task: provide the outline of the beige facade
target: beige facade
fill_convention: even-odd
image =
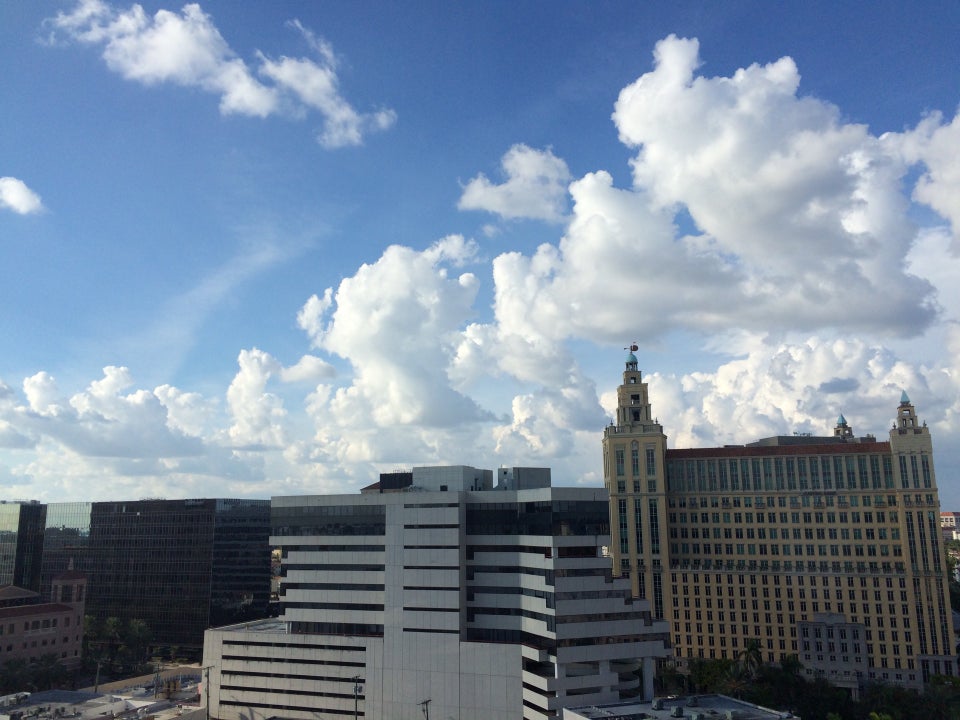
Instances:
[[[648,389],[631,350],[619,389],[616,421],[606,428],[603,440],[605,481],[610,493],[612,546],[615,573],[630,576],[634,593],[649,600],[656,616],[669,620],[675,658],[735,658],[750,638],[759,640],[767,663],[795,653],[809,676],[829,676],[833,668],[846,662],[857,674],[857,683],[876,680],[918,688],[935,674],[956,675],[945,556],[940,531],[939,504],[929,431],[904,393],[896,409],[897,419],[887,441],[855,436],[841,414],[831,437],[789,436],[763,439],[746,445],[691,449],[667,449],[662,426],[652,418]],[[845,623],[863,626],[863,637],[831,652],[803,642],[799,628],[824,613],[843,616]]]
[[[76,669],[82,661],[82,642],[86,578],[80,573],[69,571],[53,579],[51,602],[41,602],[38,593],[13,586],[0,587],[0,665],[11,660],[22,660],[33,663],[46,655],[52,655],[68,670]]]

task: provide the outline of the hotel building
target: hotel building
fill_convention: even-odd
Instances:
[[[652,417],[648,391],[632,347],[627,357],[614,422],[604,430],[603,447],[605,484],[609,489],[614,573],[630,579],[635,596],[649,600],[654,617],[670,622],[673,653],[681,665],[689,658],[735,658],[749,639],[760,640],[764,661],[772,663],[795,653],[807,673],[856,690],[864,682],[881,681],[919,688],[935,674],[956,675],[946,561],[941,537],[938,495],[930,434],[906,394],[902,394],[888,441],[879,441],[873,436],[856,437],[842,414],[829,437],[787,436],[768,438],[744,445],[670,450],[662,425]]]

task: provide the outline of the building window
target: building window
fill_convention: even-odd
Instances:
[[[659,522],[658,515],[658,508],[656,500],[649,500],[649,514],[650,536],[651,550],[653,554],[660,554],[660,549]]]
[[[642,541],[642,520],[641,516],[642,512],[642,504],[640,500],[635,498],[634,501],[635,526],[636,538],[636,547],[638,555],[642,553],[643,544]]]
[[[628,554],[629,550],[628,545],[629,537],[627,511],[627,503],[626,499],[618,499],[619,534],[620,550],[622,555]]]

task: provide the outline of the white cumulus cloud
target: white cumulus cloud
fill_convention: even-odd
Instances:
[[[948,124],[944,124],[942,114],[936,111],[922,120],[915,129],[900,134],[890,133],[883,138],[896,148],[900,149],[908,162],[922,164],[924,171],[914,188],[914,199],[929,206],[949,221],[953,229],[955,253],[960,252],[960,151],[960,112]]]
[[[894,419],[902,391],[906,390],[923,418],[940,418],[956,404],[956,384],[951,396],[943,396],[933,388],[941,382],[943,367],[918,367],[884,347],[855,339],[830,339],[813,337],[801,342],[773,342],[759,335],[741,336],[743,356],[719,365],[715,370],[677,375],[658,370],[647,375],[654,412],[663,422],[672,447],[718,446],[728,443],[744,443],[766,436],[808,432],[817,435],[831,435],[838,415],[843,414],[857,435],[873,434],[883,441]],[[617,398],[612,391],[603,398],[607,410],[612,416]]]
[[[18,214],[28,214],[40,212],[44,208],[40,196],[32,190],[21,180],[13,176],[0,177],[0,208],[6,208]]]
[[[324,129],[317,140],[327,148],[361,144],[368,133],[388,129],[397,118],[392,110],[382,109],[367,113],[357,112],[340,93],[335,60],[331,47],[297,22],[290,23],[304,36],[318,58],[281,58],[275,61],[258,51],[256,65],[250,67],[227,43],[209,15],[196,3],[186,4],[179,14],[162,8],[151,17],[137,4],[124,10],[101,0],[81,0],[72,11],[59,13],[45,22],[53,40],[62,37],[89,45],[103,46],[103,57],[110,69],[127,79],[147,85],[170,83],[186,87],[195,87],[219,96],[221,113],[265,117],[275,114],[303,115],[308,108],[317,111],[323,119]]]
[[[503,184],[495,184],[482,174],[469,181],[463,191],[457,207],[464,210],[481,210],[495,213],[506,219],[529,218],[555,222],[563,220],[566,210],[567,186],[571,179],[571,175],[565,162],[553,154],[551,150],[535,150],[521,143],[510,148],[501,160],[502,170],[507,179]]]
[[[281,448],[285,441],[283,423],[286,413],[281,399],[276,395],[266,391],[268,381],[282,372],[282,366],[271,356],[260,349],[241,350],[238,358],[239,370],[227,391],[227,400],[234,423],[229,430],[229,436],[233,446],[243,449]]]
[[[362,266],[353,277],[345,278],[335,292],[329,288],[322,300],[314,296],[306,303],[299,316],[300,325],[308,331],[316,348],[347,358],[354,367],[353,386],[339,389],[328,403],[332,413],[351,425],[358,417],[379,427],[401,425],[448,426],[487,415],[474,402],[451,387],[447,373],[460,331],[471,314],[478,282],[468,271],[451,278],[448,271],[473,260],[476,249],[473,243],[457,235],[442,239],[422,252],[399,246],[389,246],[376,263]]]
[[[337,373],[331,364],[313,355],[304,355],[293,366],[281,368],[279,375],[284,382],[314,382],[332,377]]]
[[[843,122],[836,107],[815,98],[798,96],[800,77],[791,58],[740,69],[730,77],[699,76],[698,42],[670,37],[657,44],[653,68],[621,92],[613,117],[624,143],[635,150],[632,188],[618,189],[607,171],[592,172],[568,185],[574,206],[564,235],[556,245],[544,244],[531,256],[507,252],[494,260],[497,321],[521,336],[535,334],[556,340],[577,337],[608,343],[636,336],[657,339],[673,328],[708,334],[742,328],[758,331],[781,328],[810,332],[841,330],[908,336],[920,333],[935,320],[938,308],[934,285],[904,269],[918,231],[908,216],[910,203],[901,186],[909,164],[864,126]]]

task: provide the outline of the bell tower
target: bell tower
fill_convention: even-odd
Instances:
[[[667,439],[659,422],[652,415],[648,386],[643,380],[636,355],[638,344],[629,345],[622,380],[617,392],[616,418],[605,429],[603,439],[604,479],[610,496],[611,548],[614,575],[630,576],[634,596],[650,600],[654,617],[663,618],[665,609],[663,573],[669,566],[669,545],[666,535],[666,497],[665,464]]]

